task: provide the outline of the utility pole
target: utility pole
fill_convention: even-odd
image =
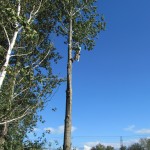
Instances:
[[[123,147],[123,139],[121,135],[120,138],[120,148]]]

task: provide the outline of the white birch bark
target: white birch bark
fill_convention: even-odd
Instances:
[[[18,29],[14,32],[11,42],[9,39],[8,35],[6,34],[7,39],[9,44],[8,50],[6,56],[6,60],[1,70],[0,75],[0,90],[1,90],[3,83],[4,80],[6,76],[8,65],[9,67],[9,63],[12,51],[14,47],[17,37],[18,33],[21,29],[22,28],[18,28],[19,25],[17,21],[16,24],[16,25]],[[20,4],[20,0],[18,0],[18,4],[17,15],[18,17],[20,15],[21,5]],[[5,29],[5,33],[8,33],[6,31]]]
[[[17,36],[19,31],[15,31],[14,35],[13,36],[12,40],[9,46],[6,57],[6,60],[1,70],[0,77],[0,90],[1,90],[3,83],[4,80],[6,75],[7,69],[8,68],[11,55],[12,50],[15,44]]]
[[[11,42],[8,36],[7,32],[5,28],[4,29],[7,39],[9,45],[8,50],[6,56],[6,60],[1,70],[0,71],[0,91],[1,91],[4,80],[6,76],[8,65],[9,67],[9,63],[10,59],[13,55],[11,55],[13,49],[15,45],[15,44],[18,34],[23,27],[21,27],[23,26],[19,27],[19,23],[17,21],[16,24],[16,29],[18,29],[14,32]],[[30,14],[29,18],[27,22],[29,23],[32,22],[32,18],[34,18],[36,16],[40,9],[42,4],[42,0],[41,0],[37,9],[37,10],[34,11],[34,6],[33,9]],[[21,6],[20,2],[22,1],[20,0],[18,0],[17,16],[20,16]]]

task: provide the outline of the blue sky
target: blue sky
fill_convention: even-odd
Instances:
[[[92,142],[113,143],[119,144],[119,137],[123,135],[123,140],[129,141],[129,140],[150,135],[150,123],[149,119],[150,111],[150,45],[150,1],[148,0],[140,1],[142,0],[98,0],[97,7],[98,5],[99,12],[104,14],[107,24],[106,31],[102,32],[101,33],[96,41],[96,46],[93,51],[90,52],[82,50],[79,63],[73,63],[73,70],[73,122],[74,132],[72,133],[73,139],[73,145],[81,147],[85,145],[90,146]],[[43,117],[46,121],[45,125],[38,124],[39,131],[49,127],[53,131],[51,135],[46,137],[51,140],[55,138],[62,142],[63,135],[62,130],[62,126],[64,122],[65,106],[65,94],[66,84],[64,83],[59,88],[49,104],[42,113]],[[66,48],[63,44],[62,39],[56,39],[53,37],[54,42],[64,58],[59,63],[55,71],[63,77],[66,73]],[[54,107],[58,108],[55,113],[50,110]]]

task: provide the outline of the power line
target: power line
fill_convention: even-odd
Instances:
[[[144,137],[148,137],[146,138],[150,137],[150,134],[145,134],[147,135],[128,135],[122,136],[118,135],[112,136],[114,135],[105,135],[107,136],[103,135],[86,135],[72,136],[72,138],[126,138],[139,137],[139,138],[142,137],[140,138]],[[54,137],[50,137],[53,138],[63,138],[63,136],[56,136]]]

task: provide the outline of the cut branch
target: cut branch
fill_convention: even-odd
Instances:
[[[40,9],[42,4],[42,0],[41,0],[38,8],[34,13],[34,10],[35,6],[33,6],[33,8],[31,12],[30,13],[29,18],[27,22],[28,23],[30,23],[32,19],[32,18],[36,16]]]
[[[4,31],[9,45],[10,45],[10,41],[6,28],[3,26]]]
[[[15,57],[16,55],[16,57],[25,56],[31,54],[33,52],[28,52],[30,53],[22,54],[11,55],[11,57]]]

